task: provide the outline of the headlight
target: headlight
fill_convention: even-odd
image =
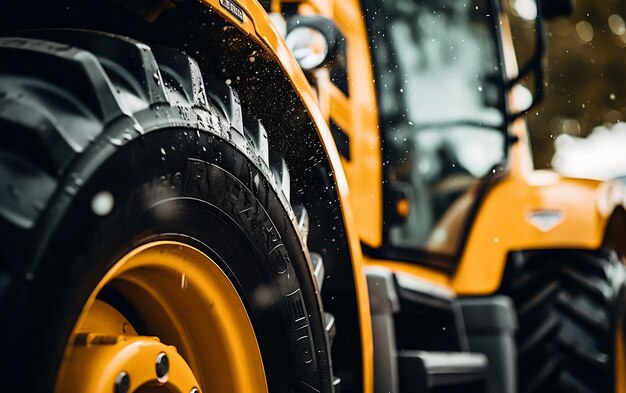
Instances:
[[[294,27],[287,35],[286,42],[299,64],[303,70],[312,70],[323,65],[328,56],[329,50],[327,41],[323,34],[318,30],[308,27]]]

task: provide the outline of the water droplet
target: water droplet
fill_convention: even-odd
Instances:
[[[105,216],[109,214],[113,210],[114,204],[114,198],[112,194],[108,191],[100,191],[93,197],[91,205],[93,211],[96,215],[101,216]]]
[[[575,29],[576,32],[579,38],[585,43],[591,42],[594,36],[594,31],[593,27],[589,22],[585,21],[581,21],[576,24]]]
[[[77,173],[73,173],[72,176],[73,179],[75,184],[78,186],[80,186],[84,183],[82,179],[81,179]]]
[[[614,14],[608,17],[608,24],[611,30],[615,35],[620,36],[626,33],[626,24],[624,20],[621,16],[617,14]]]

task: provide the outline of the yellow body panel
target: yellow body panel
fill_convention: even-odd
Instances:
[[[368,258],[366,255],[365,260],[367,265],[372,265],[384,267],[395,272],[399,272],[419,277],[428,280],[452,290],[453,290],[450,275],[437,270],[416,264],[411,264],[403,262],[374,259]]]

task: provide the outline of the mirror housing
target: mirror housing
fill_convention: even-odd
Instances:
[[[544,20],[549,20],[558,17],[566,17],[572,15],[574,8],[574,0],[535,0],[537,4],[537,12],[535,20],[535,45],[533,54],[529,60],[521,66],[517,76],[508,82],[508,90],[510,91],[525,78],[528,74],[532,73],[535,80],[535,90],[530,103],[527,107],[519,110],[508,115],[510,122],[525,114],[543,100],[544,96],[544,83],[546,47],[546,38]]]
[[[340,55],[342,46],[345,45],[345,38],[333,21],[320,15],[306,16],[300,15],[296,15],[287,19],[287,33],[285,37],[285,41],[303,70],[307,71],[311,71],[333,63]]]

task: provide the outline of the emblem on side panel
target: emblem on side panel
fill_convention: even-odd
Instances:
[[[528,222],[533,226],[539,230],[543,232],[548,232],[554,228],[563,221],[564,215],[562,211],[556,210],[536,210],[528,213],[527,218]]]
[[[231,0],[220,0],[220,5],[224,8],[232,15],[236,18],[242,23],[244,22],[244,13],[242,9],[235,3]]]

